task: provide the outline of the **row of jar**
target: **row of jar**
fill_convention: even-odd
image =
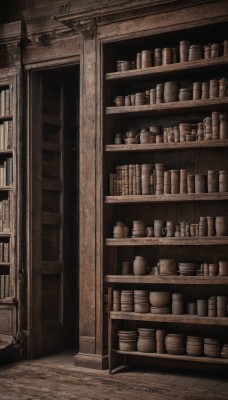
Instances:
[[[204,356],[216,358],[223,357],[228,359],[228,344],[222,343],[218,339],[201,337],[202,336],[186,336],[180,333],[167,333],[165,329],[143,328],[139,328],[136,330],[118,330],[117,335],[118,347],[120,351],[127,352],[136,351],[144,353],[155,353],[162,354],[166,353],[174,355],[182,355],[186,354],[195,357]]]
[[[193,61],[201,59],[205,59],[228,55],[228,40],[218,43],[209,43],[204,45],[196,44],[191,44],[190,41],[184,40],[185,41],[180,41],[178,47],[173,47],[157,48],[150,50],[143,50],[136,54],[136,59],[131,61],[127,60],[117,60],[116,69],[118,72],[123,71],[134,69],[149,68],[149,67],[165,65],[172,64],[180,62],[184,62]]]
[[[193,275],[202,276],[228,276],[228,261],[223,260],[216,262],[205,262],[201,263],[190,261],[192,262],[178,262],[174,259],[159,259],[158,262],[148,262],[143,255],[136,255],[132,263],[129,261],[122,261],[121,268],[121,275],[129,275],[133,274],[137,276],[147,275],[174,276],[178,274],[182,276],[195,276]]]
[[[116,96],[113,101],[114,105],[119,107],[126,106],[135,106],[149,104],[169,103],[172,102],[192,100],[201,100],[221,98],[228,96],[228,90],[227,79],[228,78],[224,77],[220,79],[212,79],[206,82],[194,82],[192,86],[180,87],[180,83],[175,81],[160,83],[156,84],[154,88],[150,88],[144,92],[140,92],[129,94],[125,96],[121,95]]]
[[[173,221],[166,221],[157,219],[153,221],[153,224],[146,226],[144,222],[140,220],[133,221],[133,227],[131,231],[131,237],[135,238],[146,237],[189,237],[222,236],[228,236],[228,216],[206,216],[208,217],[201,216],[199,222],[200,223],[191,223],[186,221],[182,221],[178,223]],[[113,228],[113,238],[118,239],[129,237],[129,227],[125,223],[121,221],[117,221],[116,225]]]
[[[116,172],[109,175],[110,196],[135,195],[149,195],[176,194],[211,193],[222,192],[220,193],[228,192],[228,170],[208,170],[206,174],[195,174],[189,173],[184,169],[173,169],[165,171],[165,164],[158,163],[154,165],[150,164],[141,164],[120,165],[116,166]]]
[[[202,317],[227,317],[228,313],[228,297],[223,295],[215,295],[211,296],[207,299],[201,298],[194,301],[186,301],[182,293],[172,293],[168,291],[157,291],[141,290],[113,290],[113,311],[131,312],[140,313],[150,313],[154,315],[165,315],[169,314],[178,315],[196,315]]]
[[[206,117],[201,121],[195,124],[189,123],[180,123],[179,125],[162,128],[159,126],[151,126],[147,128],[142,128],[139,132],[135,129],[131,129],[123,133],[115,133],[114,138],[114,144],[134,144],[141,143],[139,144],[158,143],[174,143],[194,141],[228,139],[228,119],[227,114],[216,111],[213,111],[211,115]]]

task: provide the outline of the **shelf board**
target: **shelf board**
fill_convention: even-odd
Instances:
[[[112,81],[115,80],[119,81],[124,80],[128,81],[140,79],[145,78],[152,78],[169,74],[170,75],[176,75],[183,72],[188,72],[200,70],[207,69],[211,67],[225,66],[228,62],[228,56],[223,56],[221,57],[211,58],[185,62],[181,63],[176,63],[163,66],[152,67],[141,69],[137,69],[125,71],[117,72],[106,73],[104,78],[108,81]]]
[[[111,196],[105,196],[105,204],[116,204],[141,203],[159,203],[163,202],[167,203],[172,202],[181,202],[204,201],[215,201],[228,200],[228,192],[221,193],[217,191],[216,193],[212,193],[190,194],[174,194],[152,195],[133,195]]]
[[[10,237],[12,234],[12,232],[10,231],[5,232],[1,231],[0,233],[0,237]]]
[[[134,356],[150,357],[151,358],[162,359],[177,360],[184,361],[201,363],[218,364],[228,365],[228,359],[226,358],[216,358],[203,356],[199,357],[195,357],[186,355],[174,355],[166,353],[162,354],[154,353],[146,353],[135,351],[131,352],[127,352],[114,349],[110,350],[114,353],[119,354]]]
[[[2,116],[4,115],[0,115],[0,121],[10,120],[13,119],[13,115],[11,114],[6,115]]]
[[[172,143],[162,143],[140,144],[122,144],[118,145],[114,144],[106,145],[104,150],[107,152],[134,152],[157,151],[168,151],[188,149],[192,150],[193,149],[216,148],[221,148],[228,147],[228,140],[209,140],[207,141],[184,142]]]
[[[127,115],[125,114],[144,115],[169,114],[173,114],[179,112],[206,110],[211,110],[213,106],[217,110],[221,109],[228,105],[228,97],[224,97],[222,98],[211,99],[201,100],[194,100],[180,101],[165,103],[154,104],[150,104],[135,106],[124,106],[120,107],[116,106],[106,107],[106,115],[111,115],[120,114]]]
[[[164,276],[146,275],[142,276],[128,275],[105,275],[105,282],[109,283],[144,284],[161,284],[190,285],[188,284],[195,285],[228,285],[228,276],[215,276],[211,277],[207,276],[179,276],[181,275],[173,276]]]
[[[9,262],[0,262],[0,269],[2,267],[9,266],[12,264]]]
[[[153,237],[131,238],[121,238],[123,239],[107,238],[104,243],[108,246],[150,246],[161,245],[166,246],[164,245],[171,246],[169,245],[178,246],[182,245],[184,246],[188,245],[195,246],[202,245],[200,246],[219,245],[228,245],[228,236],[222,236],[218,237],[186,237],[182,238],[178,237]]]
[[[0,186],[0,191],[12,191],[13,189],[13,187],[11,186],[2,186],[1,188]]]
[[[219,317],[200,317],[196,315],[190,315],[182,314],[184,315],[162,314],[141,313],[129,312],[124,312],[110,311],[110,319],[121,320],[143,321],[150,322],[159,322],[187,324],[198,325],[222,326],[228,326],[228,317],[221,318]]]
[[[0,155],[5,155],[12,154],[13,153],[13,149],[12,148],[10,149],[1,149],[0,151]]]
[[[5,305],[10,304],[15,305],[17,303],[17,299],[16,298],[8,297],[7,298],[1,299],[0,300],[0,308],[1,306],[1,305]]]

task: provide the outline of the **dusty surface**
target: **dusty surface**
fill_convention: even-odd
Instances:
[[[0,368],[0,400],[21,400],[44,399],[49,400],[54,399],[69,400],[73,399],[88,400],[170,400],[174,398],[178,399],[211,400],[228,400],[228,377],[217,377],[213,378],[187,372],[160,371],[135,369],[124,370],[110,376],[107,371],[98,371],[90,369],[74,367],[72,355],[65,353],[61,354],[32,361],[28,361],[8,365]]]

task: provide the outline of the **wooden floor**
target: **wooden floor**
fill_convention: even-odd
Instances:
[[[128,369],[111,375],[106,371],[100,371],[75,367],[73,364],[73,358],[71,353],[62,353],[49,357],[43,358],[38,360],[21,362],[4,366],[0,368],[0,400],[24,400],[43,399],[50,400],[54,399],[69,400],[73,399],[88,400],[168,400],[174,399],[201,400],[228,400],[228,377],[211,377],[180,371],[178,373],[173,371]]]

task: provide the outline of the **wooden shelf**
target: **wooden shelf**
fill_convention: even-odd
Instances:
[[[213,67],[225,66],[228,62],[228,56],[223,56],[221,57],[212,58],[206,59],[202,59],[194,61],[191,61],[180,63],[171,64],[163,66],[153,67],[142,69],[137,69],[119,72],[106,73],[105,78],[108,81],[121,81],[123,80],[128,82],[131,81],[135,81],[139,79],[141,80],[144,78],[152,78],[160,76],[167,76],[167,74],[175,76],[181,73],[187,72],[191,72],[199,70],[199,71]]]
[[[200,363],[219,364],[228,365],[228,359],[226,358],[215,358],[203,356],[199,357],[195,357],[186,355],[174,355],[166,353],[162,354],[154,353],[145,353],[136,351],[132,352],[126,352],[114,349],[111,350],[113,353],[126,355],[147,357],[159,359],[179,360],[182,361],[195,362]]]
[[[13,149],[3,149],[1,150],[0,151],[0,155],[5,155],[12,154],[13,153]]]
[[[6,305],[10,304],[15,305],[17,303],[17,299],[9,297],[6,297],[8,298],[0,299],[0,308],[1,306],[2,305]]]
[[[222,326],[228,326],[228,317],[221,318],[219,317],[200,317],[196,315],[188,315],[184,314],[180,315],[166,314],[160,314],[142,313],[128,312],[124,312],[110,311],[110,319],[119,320],[145,321],[148,322],[155,322],[162,323],[160,322],[172,323],[197,325]]]
[[[0,269],[1,267],[10,266],[11,263],[9,262],[0,262]]]
[[[12,191],[13,189],[13,187],[11,186],[1,186],[0,189],[0,191]]]
[[[157,237],[127,238],[120,239],[108,238],[104,241],[107,246],[153,246],[157,245],[161,246],[180,246],[184,246],[188,245],[195,246],[202,245],[200,246],[221,245],[228,245],[228,236],[221,236],[219,237],[186,237],[182,238],[178,237],[173,237],[169,238],[165,237]]]
[[[223,97],[223,98],[200,100],[194,100],[171,102],[167,103],[151,104],[135,106],[121,106],[123,107],[114,106],[106,107],[106,115],[123,114],[121,115],[133,114],[138,116],[143,115],[169,114],[174,114],[180,112],[188,112],[206,110],[212,110],[213,107],[217,110],[224,109],[228,104],[228,97]]]
[[[7,115],[3,115],[5,116],[1,115],[0,117],[0,121],[10,120],[13,119],[13,115],[9,114]]]
[[[105,282],[109,283],[126,284],[132,284],[130,285],[139,284],[159,284],[190,285],[228,285],[228,276],[215,276],[211,277],[207,276],[179,276],[181,275],[173,276],[162,276],[146,275],[142,276],[128,275],[105,275]]]
[[[228,192],[221,193],[217,192],[213,193],[189,194],[175,194],[153,195],[134,195],[112,196],[105,196],[105,204],[115,204],[120,205],[118,204],[141,203],[159,203],[163,202],[167,203],[172,202],[182,202],[205,201],[215,201],[228,200]]]
[[[9,237],[13,234],[12,233],[11,231],[6,231],[8,232],[0,232],[0,237]]]
[[[223,148],[228,147],[228,140],[211,140],[209,141],[189,142],[167,143],[163,143],[141,144],[122,144],[118,145],[114,144],[106,145],[104,150],[107,152],[136,152],[157,151],[161,151],[186,150],[212,148]]]

